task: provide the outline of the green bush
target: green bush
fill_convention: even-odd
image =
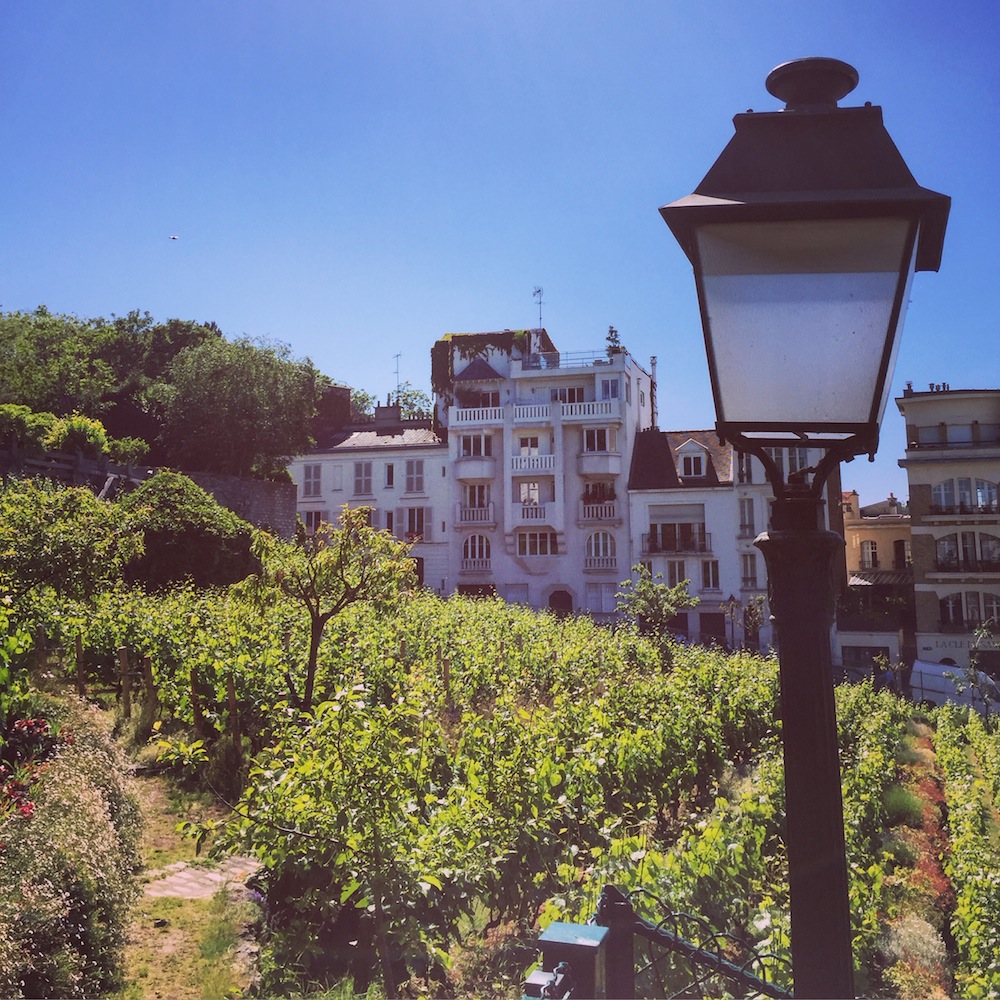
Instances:
[[[45,412],[35,413],[27,406],[7,403],[0,405],[0,446],[8,448],[16,447],[29,455],[37,455],[44,450],[44,442],[56,419],[53,414]]]
[[[71,416],[55,418],[45,438],[44,443],[47,449],[70,453],[79,453],[88,458],[99,458],[108,452],[108,438],[103,424],[98,420],[74,412]]]
[[[88,708],[79,707],[67,716],[60,745],[31,789],[31,807],[7,812],[0,823],[0,993],[5,998],[104,996],[122,985],[123,950],[129,914],[138,892],[133,873],[138,865],[139,816],[123,778],[123,762]]]
[[[125,576],[127,581],[158,589],[187,579],[199,587],[226,585],[239,581],[256,570],[257,564],[250,552],[252,526],[215,501],[213,497],[186,476],[172,471],[160,471],[136,489],[123,497],[118,506],[145,532],[145,552],[126,567]]]

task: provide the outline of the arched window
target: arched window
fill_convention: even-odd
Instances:
[[[861,543],[861,565],[863,569],[877,569],[879,565],[878,561],[877,546],[877,542],[873,540],[863,540]]]
[[[587,540],[587,548],[586,553],[588,558],[614,558],[615,554],[615,539],[609,532],[599,531],[590,535]]]
[[[463,559],[468,560],[489,560],[491,555],[490,548],[490,541],[487,536],[478,534],[472,534],[467,537],[463,544]]]
[[[932,490],[932,511],[945,512],[950,512],[956,506],[954,480],[949,479],[933,485]]]
[[[955,593],[942,598],[939,603],[941,620],[942,626],[955,626],[964,624],[963,613],[962,593]]]
[[[976,479],[976,486],[975,501],[977,506],[985,512],[997,512],[998,508],[998,488],[996,483]]]
[[[983,602],[983,615],[984,621],[992,621],[995,625],[1000,624],[1000,594],[988,592],[982,594]]]

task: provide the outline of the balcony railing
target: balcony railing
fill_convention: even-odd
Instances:
[[[524,522],[545,521],[547,514],[547,505],[543,503],[524,503],[520,505],[520,519]],[[515,506],[515,513],[518,507]]]
[[[495,519],[494,506],[492,502],[482,506],[470,506],[458,505],[456,509],[456,520],[459,525],[482,524],[494,523]]]
[[[583,368],[612,365],[612,361],[605,352],[550,352],[546,353],[529,354],[521,360],[521,366],[524,371],[560,368]]]
[[[617,503],[614,499],[613,500],[597,501],[592,502],[582,501],[580,509],[580,520],[586,520],[603,521],[614,520],[618,517],[617,508]]]
[[[549,404],[518,404],[514,406],[514,423],[536,423],[549,421],[551,412]]]
[[[643,534],[641,541],[643,555],[667,554],[694,554],[711,552],[711,533],[699,532],[690,537],[684,537],[668,538],[653,534]]]
[[[585,556],[584,567],[585,570],[600,570],[609,571],[617,569],[617,560],[615,556]]]
[[[952,559],[936,559],[935,564],[935,572],[968,573],[1000,573],[1000,560],[978,559]]]
[[[463,559],[460,567],[462,572],[489,572],[491,569],[491,558],[485,558]]]
[[[545,455],[517,455],[511,457],[511,472],[522,472],[551,471],[555,469],[556,461],[556,456],[552,454]]]
[[[451,407],[451,422],[456,425],[494,424],[503,422],[503,407],[498,406],[494,407]]]
[[[620,401],[615,399],[580,402],[561,403],[561,414],[563,419],[567,421],[575,421],[595,419],[608,420],[617,420],[620,416]]]
[[[980,505],[962,503],[950,505],[931,504],[929,513],[933,515],[970,515],[995,514],[1000,513],[1000,503],[995,501]]]
[[[758,533],[754,524],[748,524],[744,523],[739,525],[739,532],[738,537],[741,539],[755,538]]]

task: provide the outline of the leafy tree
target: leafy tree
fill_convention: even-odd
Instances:
[[[363,390],[351,389],[350,395],[351,411],[351,421],[356,423],[365,422],[373,418],[374,410],[377,401],[375,396]]]
[[[6,403],[0,405],[0,447],[12,449],[16,448],[30,455],[39,453],[45,449],[45,440],[55,420],[54,414],[48,413],[35,413],[27,405]]]
[[[34,313],[13,312],[0,315],[0,402],[19,403],[37,411],[50,411],[60,416],[76,410],[97,417],[107,408],[107,396],[115,387],[115,373],[102,355],[102,346],[106,338],[104,320],[81,320],[76,317],[54,315],[41,305]]]
[[[621,589],[616,595],[617,602],[616,610],[636,619],[643,631],[655,635],[660,641],[661,655],[668,655],[667,641],[669,637],[671,625],[677,613],[685,608],[694,607],[699,603],[699,598],[688,593],[689,581],[685,580],[672,587],[662,583],[662,574],[658,573],[654,577],[646,565],[638,564],[631,568],[636,576],[620,583]]]
[[[355,602],[367,602],[386,607],[415,582],[408,545],[398,541],[386,532],[375,531],[369,524],[370,508],[351,509],[345,506],[342,510],[337,525],[322,524],[311,537],[301,537],[295,542],[287,542],[263,532],[258,533],[253,550],[262,567],[255,583],[258,596],[265,599],[269,591],[277,590],[303,607],[309,616],[310,632],[304,687],[300,694],[291,677],[286,677],[292,701],[304,711],[310,711],[313,703],[319,650],[324,630],[329,621]]]
[[[0,584],[19,602],[31,593],[49,588],[61,596],[89,599],[100,589],[113,583],[120,575],[125,563],[142,551],[142,537],[114,505],[98,498],[86,487],[64,488],[45,480],[11,480],[0,494]]]
[[[161,470],[136,489],[124,496],[118,506],[134,526],[144,532],[144,551],[133,558],[125,568],[125,578],[155,588],[161,588],[173,583],[189,580],[199,587],[228,585],[243,579],[255,571],[258,565],[251,554],[252,527],[235,514],[218,504],[212,496],[186,476],[175,472]]]
[[[407,381],[398,386],[390,395],[391,403],[399,405],[401,418],[406,419],[431,415],[433,408],[432,402],[425,392],[415,388]]]
[[[107,453],[109,442],[105,429],[101,421],[74,413],[67,417],[59,417],[54,420],[44,441],[45,447],[50,450],[72,453],[79,453],[89,458],[97,458]]]
[[[194,471],[206,470],[239,476],[272,476],[283,471],[293,455],[306,451],[310,445],[309,428],[324,381],[310,361],[293,359],[287,345],[241,340],[210,339],[180,352],[169,365],[165,378],[154,390],[163,420],[160,441],[173,465]]]

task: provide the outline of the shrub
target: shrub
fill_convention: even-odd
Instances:
[[[103,424],[99,421],[74,412],[71,416],[55,418],[44,440],[45,447],[51,450],[72,453],[79,453],[89,458],[98,458],[106,454],[108,449],[108,438]]]
[[[9,448],[17,447],[30,455],[36,455],[44,451],[44,442],[56,418],[53,414],[45,412],[35,413],[28,406],[7,403],[0,405],[0,445]]]
[[[76,997],[103,995],[121,986],[123,950],[129,912],[138,892],[133,873],[138,864],[139,813],[126,788],[121,759],[89,709],[79,707],[65,721],[72,736],[64,739],[32,790],[33,810],[8,813],[0,824],[0,993],[11,998],[51,996]]]
[[[252,529],[249,524],[222,506],[208,493],[186,476],[172,471],[160,471],[119,502],[120,509],[134,519],[134,523],[145,532],[145,552],[126,567],[125,576],[128,581],[156,588],[187,580],[200,587],[231,584],[254,572],[257,565],[250,551]]]

